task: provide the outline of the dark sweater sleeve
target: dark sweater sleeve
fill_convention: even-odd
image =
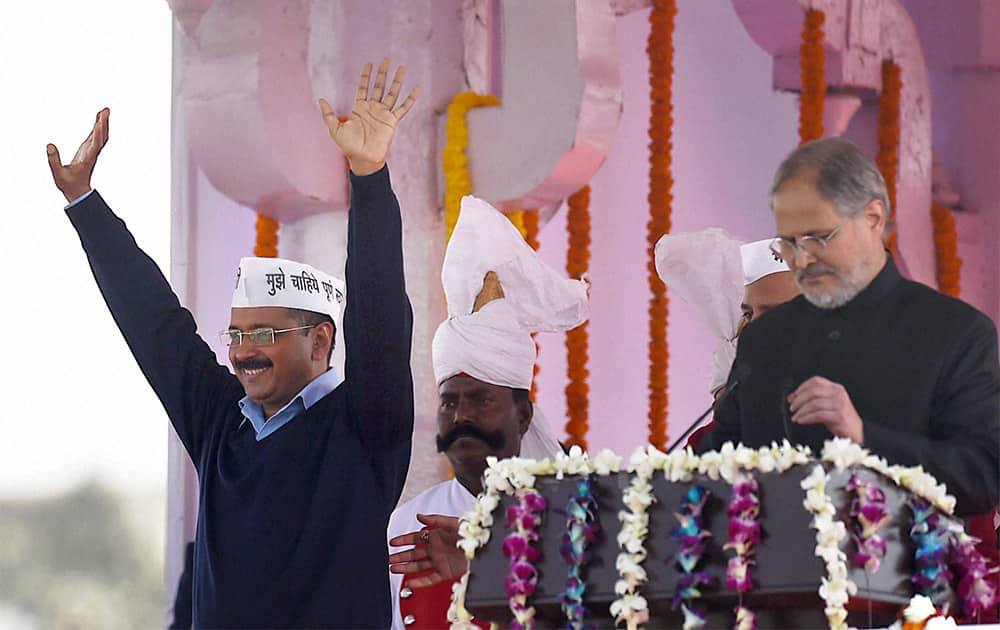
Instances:
[[[351,174],[351,200],[348,222],[348,253],[346,263],[347,304],[344,317],[345,361],[345,383],[348,387],[351,416],[366,445],[373,449],[390,449],[404,446],[407,453],[413,430],[413,386],[410,364],[412,333],[412,310],[405,290],[400,209],[392,189],[387,166],[379,171],[362,177]]]
[[[209,427],[207,418],[221,416],[213,411],[218,405],[235,404],[243,390],[234,376],[217,362],[213,352],[196,333],[196,324],[190,312],[183,308],[155,262],[139,248],[123,221],[112,212],[97,191],[66,211],[79,236],[97,284],[138,365],[163,405],[173,426],[195,464],[199,465],[202,446]]]
[[[977,313],[951,349],[950,356],[945,358],[935,393],[928,436],[899,432],[872,422],[864,423],[865,446],[893,463],[908,465],[921,465],[947,487],[957,500],[957,512],[963,515],[980,514],[994,509],[1000,499],[1000,364],[998,360],[997,332],[991,321],[984,315]]]

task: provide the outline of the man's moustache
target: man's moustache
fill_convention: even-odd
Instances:
[[[233,365],[235,370],[251,370],[271,367],[273,364],[270,360],[263,358],[256,358],[254,359],[249,359],[241,361],[236,361]]]
[[[489,446],[491,450],[500,450],[506,445],[506,439],[502,432],[497,431],[493,432],[487,432],[472,424],[462,424],[455,427],[443,436],[436,436],[437,452],[442,453],[448,450],[454,442],[463,437],[468,437],[477,439]]]
[[[814,264],[802,269],[796,270],[795,275],[795,279],[800,282],[804,279],[813,276],[829,273],[836,275],[838,273],[833,268],[825,265]]]

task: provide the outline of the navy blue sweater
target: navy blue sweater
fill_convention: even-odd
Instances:
[[[413,393],[409,361],[412,330],[412,313],[404,285],[399,208],[386,169],[367,177],[352,177],[346,272],[348,295],[344,321],[346,359],[344,383],[266,440],[258,442],[249,423],[240,428],[242,416],[236,402],[245,395],[241,385],[197,334],[195,320],[180,304],[156,264],[139,248],[123,223],[96,192],[67,212],[81,239],[99,287],[140,368],[158,396],[197,469],[200,483],[199,515],[194,555],[193,603],[195,627],[315,627],[384,628],[391,625],[385,535],[389,514],[399,498],[408,468],[413,420]]]

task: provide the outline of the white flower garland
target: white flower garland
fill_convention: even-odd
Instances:
[[[487,457],[487,468],[484,474],[484,492],[478,496],[476,503],[460,522],[458,547],[462,549],[467,559],[471,560],[477,550],[485,545],[490,539],[490,529],[494,522],[493,512],[499,505],[501,493],[512,495],[519,490],[534,490],[535,476],[554,475],[560,480],[566,475],[583,475],[594,474],[606,476],[619,471],[622,458],[608,449],[601,450],[594,458],[590,458],[579,446],[573,446],[568,454],[559,454],[554,461],[547,458],[538,461],[516,457],[500,460],[495,457]],[[453,587],[452,600],[446,615],[453,630],[474,630],[472,616],[464,606],[468,573]]]
[[[891,479],[898,485],[926,500],[939,509],[949,515],[953,515],[956,501],[955,497],[947,493],[946,485],[937,481],[932,475],[924,471],[922,466],[907,467],[889,464],[884,458],[874,455],[860,445],[846,438],[835,438],[825,442],[822,454],[822,460],[832,464],[840,471],[856,465],[862,465],[878,472]]]
[[[641,447],[632,454],[627,471],[634,474],[629,486],[623,493],[623,501],[629,510],[618,513],[623,525],[617,540],[621,550],[616,560],[619,579],[614,586],[617,598],[610,606],[611,615],[633,630],[648,619],[648,603],[638,590],[648,577],[642,565],[646,557],[645,542],[649,525],[648,509],[654,500],[651,482],[655,471],[661,471],[669,482],[688,482],[695,473],[733,484],[743,472],[784,472],[793,467],[815,462],[808,447],[793,446],[786,440],[781,443],[754,449],[726,442],[719,450],[697,455],[689,449],[679,450],[668,455],[650,446]],[[460,523],[458,544],[469,560],[489,540],[494,511],[499,505],[501,493],[512,494],[517,490],[533,488],[537,475],[554,475],[561,480],[566,475],[608,475],[621,471],[621,458],[606,448],[591,459],[576,446],[567,454],[539,461],[517,458],[502,460],[488,458],[484,481],[484,491]],[[828,475],[819,464],[801,484],[806,493],[804,505],[813,516],[812,526],[817,532],[816,554],[826,562],[827,576],[822,578],[819,593],[826,604],[825,613],[832,629],[846,627],[846,602],[856,591],[856,585],[847,578],[846,556],[838,546],[847,534],[844,522],[835,521],[835,509],[825,490]],[[846,438],[836,438],[825,442],[821,459],[842,471],[852,466],[861,465],[876,471],[950,515],[954,512],[955,498],[947,493],[946,487],[920,467],[889,465],[886,461]],[[447,614],[453,629],[472,629],[471,616],[464,606],[467,576],[453,587],[453,598]]]
[[[615,585],[615,592],[619,597],[611,604],[610,613],[618,621],[625,621],[629,630],[634,630],[648,620],[648,603],[638,590],[648,577],[641,564],[646,559],[645,540],[648,533],[648,508],[655,500],[650,482],[655,471],[663,471],[664,477],[670,482],[689,482],[697,472],[714,480],[722,479],[731,484],[737,481],[742,471],[783,472],[796,465],[806,464],[811,461],[811,452],[807,447],[793,446],[786,440],[780,446],[776,444],[755,449],[727,442],[720,450],[697,455],[689,448],[672,452],[668,455],[650,446],[641,447],[634,452],[629,462],[629,470],[634,475],[629,487],[623,492],[623,501],[630,510],[619,512],[619,518],[623,524],[617,540],[621,550],[615,563],[620,578]]]
[[[662,469],[667,456],[650,445],[636,450],[630,459],[628,470],[634,474],[629,486],[623,492],[623,503],[628,509],[619,512],[618,517],[623,525],[616,539],[621,550],[616,560],[616,568],[620,576],[613,587],[618,598],[612,602],[609,609],[616,622],[625,621],[629,630],[634,630],[642,623],[648,621],[648,604],[644,597],[638,593],[639,587],[647,581],[647,574],[642,565],[647,556],[645,541],[648,531],[648,508],[655,500],[652,494],[651,480],[655,470]]]
[[[803,479],[800,485],[807,492],[803,505],[814,517],[810,525],[816,530],[816,544],[815,554],[823,559],[826,566],[827,576],[821,578],[819,594],[826,604],[824,611],[831,628],[839,630],[846,627],[846,604],[850,596],[855,594],[857,590],[856,584],[847,578],[846,554],[839,548],[840,542],[848,535],[843,521],[835,521],[836,509],[826,491],[827,475],[822,465],[817,464],[810,475]]]

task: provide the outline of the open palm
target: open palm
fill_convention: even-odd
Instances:
[[[328,102],[320,98],[320,105],[325,123],[331,136],[347,159],[353,172],[358,175],[366,175],[378,171],[384,164],[398,123],[412,107],[419,93],[419,87],[414,88],[400,106],[396,107],[405,74],[405,67],[401,66],[397,69],[389,89],[385,90],[389,61],[386,57],[381,63],[376,74],[374,85],[369,88],[373,65],[367,63],[361,73],[355,101],[350,117],[345,121],[341,122]]]
[[[109,138],[109,123],[110,109],[104,108],[97,114],[94,126],[88,136],[80,146],[69,164],[63,164],[57,147],[53,144],[47,145],[48,162],[56,185],[63,193],[67,200],[71,202],[91,190],[90,180],[99,155]]]

